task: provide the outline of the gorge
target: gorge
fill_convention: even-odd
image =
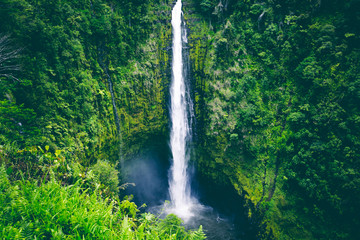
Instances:
[[[0,230],[0,238],[9,239],[201,239],[215,237],[222,230],[190,223],[198,216],[202,216],[216,209],[209,219],[226,219],[223,229],[237,228],[217,238],[254,239],[356,239],[360,234],[360,222],[357,214],[360,210],[359,178],[360,136],[359,120],[360,4],[358,0],[341,1],[293,0],[236,1],[232,0],[131,0],[64,0],[58,1],[0,0]],[[162,219],[156,212],[150,213],[153,206],[162,206],[167,199],[170,214]]]
[[[190,150],[192,135],[191,123],[194,121],[194,116],[192,102],[190,94],[189,74],[187,66],[189,60],[189,55],[185,52],[187,48],[187,30],[183,21],[182,4],[181,0],[178,0],[172,10],[172,74],[172,79],[170,89],[170,116],[171,124],[169,149],[171,154],[167,154],[160,156],[157,152],[163,151],[164,146],[160,146],[149,153],[140,157],[136,160],[129,160],[135,163],[126,171],[130,173],[127,181],[136,183],[138,189],[127,191],[139,197],[135,197],[137,203],[141,204],[145,203],[150,205],[146,210],[165,216],[172,213],[180,217],[187,228],[198,228],[201,224],[208,239],[243,239],[243,235],[247,239],[255,239],[255,236],[246,236],[245,225],[237,223],[241,217],[245,218],[242,213],[238,216],[231,219],[227,216],[220,213],[211,207],[201,204],[197,198],[193,195],[191,187],[191,178],[195,174],[189,174],[188,166],[190,159]],[[171,155],[169,174],[169,191],[170,203],[160,204],[165,198],[166,194],[160,192],[165,190],[164,179],[167,168],[166,160],[160,160]],[[209,190],[214,194],[214,196],[202,194],[202,198],[213,197],[218,194],[224,195],[224,193],[213,185]],[[233,210],[233,207],[226,207],[226,210]],[[221,205],[218,199],[215,205]],[[165,162],[163,167],[161,162]]]

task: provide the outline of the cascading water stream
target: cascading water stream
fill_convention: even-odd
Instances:
[[[232,220],[221,214],[209,206],[202,205],[197,198],[193,197],[191,193],[190,182],[188,170],[188,163],[190,158],[191,128],[194,118],[193,104],[190,96],[189,85],[189,54],[186,49],[187,45],[187,38],[185,24],[182,20],[182,4],[181,0],[177,0],[172,12],[173,45],[172,46],[172,78],[170,92],[171,103],[170,110],[171,127],[170,138],[170,147],[172,158],[172,162],[169,174],[169,186],[170,204],[162,204],[156,203],[148,208],[149,211],[157,214],[162,217],[166,217],[167,214],[174,213],[183,220],[184,226],[188,229],[197,229],[201,224],[209,240],[226,240],[241,239],[238,230],[235,226]],[[157,156],[152,157],[144,155],[134,166],[134,170],[130,170],[133,174],[133,180],[128,181],[137,183],[137,195],[141,194],[141,198],[154,201],[153,197],[159,195],[154,186],[161,186],[161,180],[156,178],[157,174]],[[218,190],[212,198],[218,198],[221,203],[226,202],[227,199],[220,198],[227,195]],[[164,201],[166,196],[163,197],[160,202]],[[147,203],[143,201],[138,204]],[[165,158],[167,162],[167,153]]]
[[[187,153],[187,148],[190,137],[190,128],[188,116],[189,109],[191,109],[191,101],[188,99],[187,94],[188,89],[185,83],[182,47],[184,38],[186,39],[186,35],[182,28],[182,4],[181,0],[178,0],[172,11],[173,44],[172,53],[173,51],[172,72],[172,81],[170,93],[171,97],[171,121],[172,123],[170,139],[170,146],[173,159],[169,183],[169,190],[171,201],[171,207],[168,211],[176,214],[184,220],[189,219],[192,215],[191,210],[196,201],[191,195],[189,182],[189,178],[187,169],[189,157]]]

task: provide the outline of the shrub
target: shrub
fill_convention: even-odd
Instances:
[[[74,185],[63,186],[52,176],[49,182],[40,185],[35,181],[24,180],[15,182],[19,185],[11,184],[6,173],[5,166],[0,166],[0,239],[125,239],[204,239],[204,235],[201,229],[197,231],[185,231],[180,225],[181,221],[173,215],[165,220],[160,221],[153,215],[147,212],[140,217],[136,216],[137,209],[135,204],[132,204],[127,201],[118,205],[116,200],[110,201],[107,199],[102,199],[97,189],[91,193],[81,187],[81,181],[76,182]],[[130,217],[124,214],[129,211]],[[121,209],[125,207],[128,209]]]
[[[101,185],[101,189],[105,191],[109,191],[111,196],[112,195],[118,195],[119,191],[119,182],[118,175],[119,173],[108,161],[100,160],[97,163],[90,168],[92,172],[94,175],[95,180]]]

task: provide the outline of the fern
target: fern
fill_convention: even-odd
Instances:
[[[181,220],[174,215],[170,215],[162,220],[157,219],[153,214],[145,213],[140,216],[137,215],[138,210],[135,204],[127,200],[121,202],[119,206],[115,206],[113,201],[109,202],[109,199],[103,199],[96,189],[91,195],[86,189],[81,188],[81,183],[77,181],[74,185],[63,187],[52,177],[50,181],[39,186],[36,181],[28,181],[24,180],[16,182],[19,185],[13,185],[8,179],[4,166],[0,166],[0,171],[0,239],[103,239],[140,240],[145,239],[149,240],[194,239],[206,239],[201,227],[196,231],[186,231],[181,224]]]

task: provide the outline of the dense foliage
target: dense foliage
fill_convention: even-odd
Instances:
[[[0,133],[5,138],[15,140],[20,146],[35,145],[49,145],[51,149],[65,148],[92,164],[98,158],[105,158],[116,161],[121,147],[119,135],[124,139],[125,153],[136,152],[151,135],[163,135],[167,117],[165,101],[167,95],[163,90],[167,85],[169,80],[167,71],[169,58],[166,50],[170,43],[171,30],[168,17],[171,7],[167,2],[143,1],[113,1],[107,2],[99,0],[61,1],[1,0],[0,29],[1,37],[7,37],[7,51],[2,51],[0,57],[5,53],[10,53],[14,50],[18,50],[12,60],[4,63],[8,68],[7,75],[1,74],[0,98],[1,124],[5,130]],[[11,69],[15,60],[19,68]]]
[[[357,214],[360,210],[359,166],[360,142],[359,138],[360,88],[360,44],[360,5],[359,1],[258,1],[204,0],[195,2],[187,7],[201,13],[188,18],[193,49],[191,50],[198,124],[198,141],[200,153],[199,170],[220,181],[229,180],[249,202],[249,215],[266,224],[265,234],[273,233],[276,239],[354,239],[359,236],[360,222]]]
[[[0,229],[2,238],[50,238],[83,238],[135,238],[164,239],[203,237],[201,231],[188,233],[180,226],[179,219],[172,216],[160,222],[149,213],[138,217],[136,208],[131,202],[117,200],[122,175],[114,168],[121,158],[137,152],[153,139],[166,138],[168,125],[167,108],[171,53],[170,1],[80,0],[49,1],[43,0],[0,0],[0,161],[2,165],[0,173]],[[258,237],[282,239],[356,239],[360,234],[360,221],[357,214],[360,210],[360,115],[360,2],[356,0],[266,0],[262,1],[246,0],[184,0],[184,10],[188,28],[192,78],[192,96],[195,102],[196,122],[196,160],[199,172],[225,184],[231,184],[247,202],[250,217],[264,228]]]
[[[167,88],[169,80],[169,58],[168,53],[171,32],[169,14],[171,7],[167,1],[110,1],[94,0],[66,1],[0,0],[0,206],[0,238],[11,239],[203,239],[204,235],[201,230],[192,232],[186,231],[177,217],[171,215],[161,221],[151,214],[139,215],[136,205],[128,200],[120,201],[119,191],[128,185],[120,182],[123,176],[116,169],[120,159],[135,153],[154,137],[166,135],[167,115],[166,99],[168,94],[162,89]]]
[[[154,215],[147,213],[140,215],[137,214],[138,210],[135,204],[126,200],[119,202],[110,198],[103,199],[97,188],[93,193],[89,193],[86,189],[82,188],[80,182],[65,187],[61,186],[53,177],[48,183],[43,183],[21,180],[16,185],[12,185],[8,179],[4,166],[0,166],[0,237],[3,239],[125,239],[200,239],[205,238],[201,228],[197,231],[187,232],[184,227],[180,226],[181,220],[173,215],[168,215],[165,219],[161,220],[157,219]]]

